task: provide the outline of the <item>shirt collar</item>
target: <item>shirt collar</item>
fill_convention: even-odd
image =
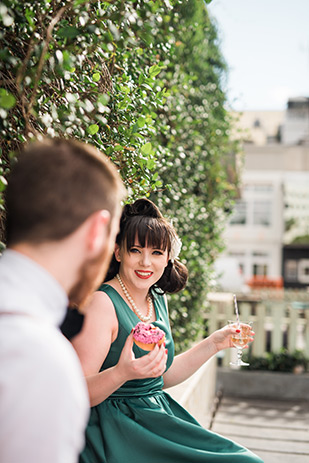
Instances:
[[[52,275],[44,268],[31,259],[16,251],[10,249],[6,249],[0,259],[0,311],[7,312],[22,313],[39,318],[41,318],[55,325],[59,325],[65,317],[66,311],[68,304],[68,298],[66,293],[62,287]]]

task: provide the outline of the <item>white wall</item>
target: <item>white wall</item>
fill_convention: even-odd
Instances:
[[[296,144],[300,141],[308,137],[309,133],[309,114],[307,111],[302,114],[303,115],[298,117],[293,114],[287,113],[283,126],[282,135],[282,143],[289,145]]]
[[[267,265],[267,276],[274,278],[281,277],[282,259],[281,254],[283,234],[283,178],[281,173],[261,171],[251,172],[245,172],[243,176],[243,183],[242,198],[247,204],[245,224],[233,224],[228,225],[225,231],[224,236],[227,247],[226,254],[236,257],[239,261],[243,268],[245,278],[250,279],[253,274],[253,268],[254,264],[262,266]],[[256,224],[259,209],[255,205],[264,203],[266,207],[266,213],[265,217],[269,219],[268,224]]]

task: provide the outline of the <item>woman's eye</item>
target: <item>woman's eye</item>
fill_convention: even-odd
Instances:
[[[163,252],[161,251],[154,251],[153,254],[158,255],[163,255]]]
[[[130,251],[132,253],[137,253],[140,251],[136,248],[131,248]]]

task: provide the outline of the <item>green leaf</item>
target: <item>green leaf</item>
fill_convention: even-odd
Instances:
[[[151,92],[153,91],[153,88],[149,85],[144,83],[143,85],[142,83],[142,87],[145,88]]]
[[[143,168],[147,162],[145,159],[141,158],[138,159],[138,164]]]
[[[16,102],[16,98],[9,92],[5,89],[4,88],[0,88],[0,107],[4,108],[5,109],[10,109],[15,106]]]
[[[149,159],[147,162],[147,167],[150,171],[151,170],[155,167],[156,164],[154,160],[153,159]]]
[[[151,153],[152,149],[152,144],[149,142],[146,143],[146,144],[141,147],[141,152],[146,155]]]
[[[154,65],[149,68],[149,73],[150,77],[154,77],[160,73],[162,68],[158,65]]]
[[[109,97],[107,94],[100,94],[98,97],[98,102],[105,106],[108,104],[110,98]]]
[[[144,143],[146,144],[141,147],[141,152],[144,154],[150,154],[152,150],[152,145],[149,141],[148,143]]]
[[[115,145],[114,150],[115,151],[122,151],[123,150],[123,146],[118,144],[119,145]]]
[[[33,19],[35,15],[34,11],[30,10],[31,9],[27,8],[26,7],[25,16],[28,22],[32,29],[33,29],[34,25],[34,23]]]
[[[127,106],[128,102],[124,100],[124,101],[119,102],[117,106],[118,106],[119,109],[125,109]]]
[[[67,27],[60,28],[57,34],[59,37],[66,38],[74,39],[76,37],[80,34],[80,30],[75,27],[71,26],[67,26]]]
[[[94,82],[98,82],[100,79],[100,73],[97,72],[92,75],[92,79]]]
[[[90,135],[93,135],[97,133],[99,129],[99,126],[97,124],[94,124],[90,125],[87,129],[87,130]]]
[[[6,187],[8,182],[7,181],[3,176],[0,176],[0,190],[1,192],[5,190]]]
[[[143,117],[139,117],[137,121],[137,124],[139,128],[141,128],[145,126],[145,118]]]

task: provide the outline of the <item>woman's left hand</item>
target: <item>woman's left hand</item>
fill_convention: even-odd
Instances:
[[[235,324],[235,326],[226,325],[222,328],[212,333],[208,338],[213,344],[215,348],[216,352],[218,352],[224,349],[234,347],[231,338],[233,334],[239,335],[240,331]],[[251,343],[254,339],[254,331],[250,330],[249,335],[250,336],[248,342]],[[248,348],[247,344],[244,348]]]

